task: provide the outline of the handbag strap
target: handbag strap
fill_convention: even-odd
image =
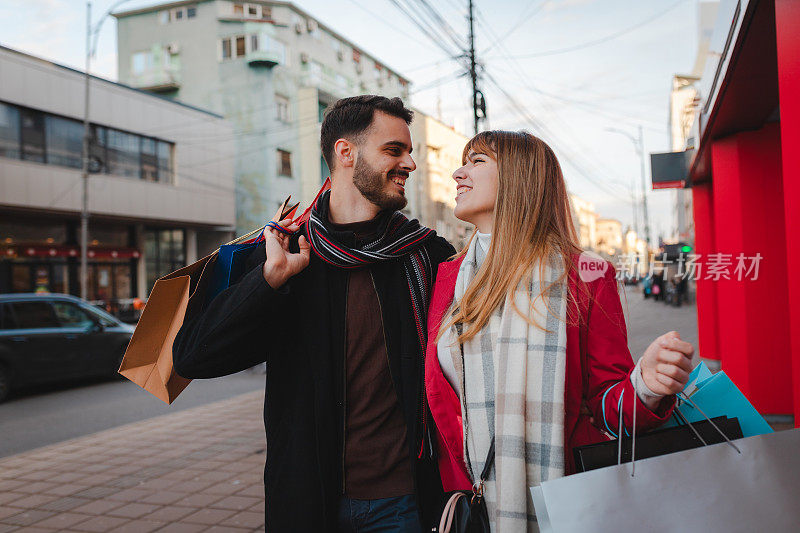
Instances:
[[[474,485],[485,482],[488,478],[489,473],[494,463],[495,453],[495,436],[492,435],[490,445],[484,465],[479,478]],[[464,428],[466,433],[468,425],[468,419],[466,415],[466,403],[465,399],[466,393],[465,378],[463,374],[465,373],[464,348],[463,343],[459,343],[462,362],[461,366],[462,372],[462,393],[465,409],[465,421]],[[464,450],[466,455],[467,463],[471,469],[471,462],[468,450],[467,440],[465,437],[465,443]],[[463,326],[460,322],[455,324],[458,335],[461,335]]]

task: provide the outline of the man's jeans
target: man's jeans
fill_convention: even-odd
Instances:
[[[345,533],[422,533],[415,495],[369,500],[360,500],[343,497],[339,503],[338,532]]]

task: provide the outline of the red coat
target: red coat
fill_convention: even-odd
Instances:
[[[578,278],[576,253],[576,267],[569,276],[568,289],[570,293],[568,316],[579,320],[567,320],[565,410],[564,433],[566,470],[568,474],[575,472],[572,448],[609,439],[588,420],[592,415],[598,427],[603,427],[601,402],[606,389],[623,380],[623,385],[614,387],[605,398],[608,426],[617,432],[619,416],[617,408],[619,397],[624,387],[623,419],[627,428],[631,429],[633,405],[629,398],[636,396],[629,375],[635,366],[627,346],[627,333],[613,268],[611,264],[602,278],[586,283]],[[442,317],[453,300],[455,284],[462,258],[439,264],[428,317],[428,340],[425,365],[425,380],[428,403],[436,426],[438,459],[444,491],[468,490],[472,485],[464,460],[462,419],[459,398],[443,373],[438,360],[436,338]],[[637,398],[637,431],[651,429],[665,423],[671,414],[675,397],[663,400],[654,414]],[[590,415],[581,413],[582,398],[586,398]]]

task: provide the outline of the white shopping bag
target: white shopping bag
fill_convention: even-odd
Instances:
[[[545,482],[530,489],[541,533],[595,532],[599,533],[646,532],[650,533],[671,532],[779,533],[800,531],[800,428],[750,437],[586,472]]]

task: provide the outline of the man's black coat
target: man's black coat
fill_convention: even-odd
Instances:
[[[175,340],[173,351],[175,371],[186,378],[213,378],[233,373],[267,361],[264,419],[267,443],[267,456],[264,475],[266,498],[266,530],[271,531],[335,531],[338,503],[343,491],[344,371],[346,298],[349,271],[331,266],[312,253],[309,266],[275,291],[264,280],[262,272],[266,249],[262,243],[248,258],[248,273],[237,283],[221,293],[197,316],[188,317]],[[383,316],[390,370],[408,428],[408,446],[421,514],[425,524],[432,523],[441,503],[441,485],[434,456],[417,457],[422,436],[422,400],[424,393],[424,368],[402,260],[398,259],[370,265]],[[437,265],[455,253],[453,247],[437,235],[425,242],[436,275]],[[337,241],[351,246],[356,242],[353,232],[330,232]],[[298,234],[294,235],[289,248],[296,252]]]

